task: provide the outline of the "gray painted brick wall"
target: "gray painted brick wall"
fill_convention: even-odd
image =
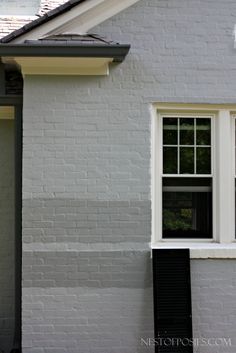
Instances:
[[[191,260],[192,276],[192,301],[194,338],[202,338],[210,339],[209,343],[200,340],[196,343],[195,352],[206,353],[210,353],[214,352],[218,353],[235,352],[236,350],[235,324],[236,318],[236,260],[229,260],[216,259],[214,260]],[[216,343],[213,338],[217,339]]]
[[[151,238],[150,153],[151,120],[150,115],[150,103],[159,101],[180,102],[235,103],[236,73],[236,53],[234,46],[233,29],[236,22],[236,3],[231,0],[141,0],[135,5],[92,30],[116,41],[131,44],[131,51],[124,63],[111,65],[110,75],[106,77],[72,77],[26,76],[24,84],[23,217],[23,353],[131,353],[153,351],[153,347],[147,348],[140,344],[141,337],[153,337],[152,293],[150,281],[151,260],[147,249]],[[194,329],[199,335],[205,333],[203,323],[207,314],[210,321],[215,321],[214,310],[209,309],[194,320]],[[202,297],[193,282],[194,309],[206,300],[211,308],[211,296]],[[192,272],[195,281],[201,267],[201,261],[195,261]],[[225,272],[227,288],[231,286],[232,273]],[[209,271],[208,294],[212,293],[211,285],[214,279]],[[211,261],[206,261],[204,265],[206,272]],[[227,351],[235,353],[235,346]],[[224,335],[229,334],[226,327]]]
[[[14,121],[0,119],[0,148],[1,152],[0,159],[0,192],[1,196],[0,201],[0,281],[0,350],[2,349],[6,352],[12,347],[14,324],[14,244]]]

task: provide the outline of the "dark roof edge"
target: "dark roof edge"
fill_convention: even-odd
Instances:
[[[30,22],[24,26],[14,31],[0,39],[0,43],[8,43],[17,38],[25,34],[39,26],[66,12],[83,2],[88,1],[86,0],[70,0],[63,4],[50,11],[41,17],[37,18],[37,19]]]
[[[8,44],[0,44],[0,56],[4,57],[8,56],[19,57],[85,57],[104,58],[106,57],[114,59],[114,62],[122,62],[125,58],[129,51],[130,45],[126,44],[122,45],[118,44],[114,45],[92,44],[88,45],[79,45],[75,43],[63,45],[61,44],[53,44],[49,44],[37,45],[29,46],[31,45],[21,44],[12,45]]]

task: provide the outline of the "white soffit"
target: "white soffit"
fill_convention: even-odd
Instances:
[[[5,58],[4,62],[15,62],[21,69],[23,76],[28,75],[109,75],[109,63],[114,60],[111,58],[86,58],[54,57],[16,57],[14,58]]]
[[[67,32],[78,34],[82,34],[86,33],[94,27],[129,7],[138,2],[140,0],[88,0],[80,4],[79,4],[72,9],[58,16],[39,26],[25,34],[11,41],[12,44],[22,43],[26,40],[36,40],[44,37],[50,35],[59,34]]]

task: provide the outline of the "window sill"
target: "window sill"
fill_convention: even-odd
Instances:
[[[165,249],[169,249],[190,248],[190,258],[193,259],[219,259],[236,259],[236,242],[228,244],[210,243],[203,242],[199,243],[183,242],[160,242],[151,244],[151,249],[159,249],[161,248]]]

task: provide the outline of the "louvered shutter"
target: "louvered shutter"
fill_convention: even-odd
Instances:
[[[155,249],[153,252],[153,279],[154,301],[154,315],[155,337],[155,353],[193,353],[192,342],[192,324],[191,301],[190,266],[190,260],[189,249]]]

